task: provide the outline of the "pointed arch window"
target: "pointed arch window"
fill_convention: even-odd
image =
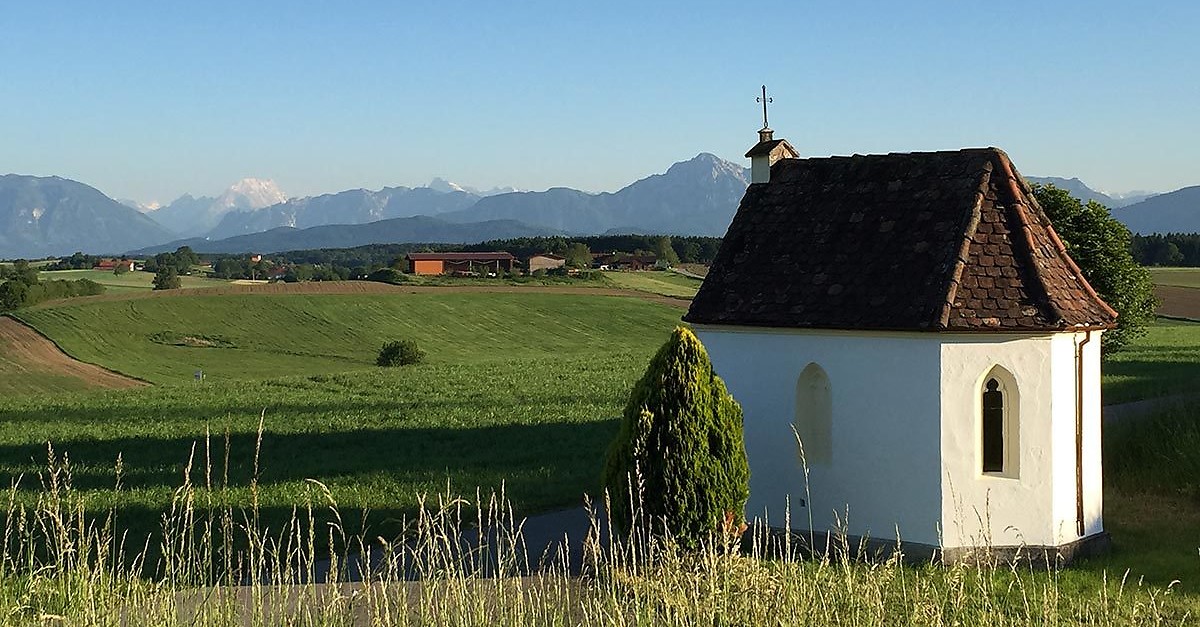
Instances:
[[[803,454],[802,462],[810,464],[816,463],[826,464],[832,461],[832,401],[830,381],[824,370],[817,363],[809,363],[799,375],[796,383],[794,428],[796,436],[800,439],[798,454]]]
[[[997,366],[984,376],[979,396],[980,469],[983,474],[1016,477],[1020,455],[1019,446],[1018,391],[1015,379],[1007,370]]]

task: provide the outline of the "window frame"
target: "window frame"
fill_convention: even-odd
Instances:
[[[975,410],[976,455],[975,468],[980,477],[1008,479],[1019,479],[1020,475],[1021,448],[1020,427],[1020,392],[1015,376],[1003,366],[996,364],[987,370],[976,385],[974,398]],[[989,391],[987,386],[992,380],[997,383],[997,392],[1001,393],[1002,426],[1000,430],[1002,451],[1002,468],[998,470],[985,470],[984,415],[985,394]]]

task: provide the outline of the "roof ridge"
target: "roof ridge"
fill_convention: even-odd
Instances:
[[[1105,313],[1116,319],[1118,313],[1101,298],[1084,276],[1082,271],[1069,254],[1064,244],[1035,198],[1024,193],[1021,187],[1023,180],[1017,176],[1015,170],[1005,155],[999,162],[1006,176],[1009,190],[1013,197],[1013,203],[1024,234],[1030,259],[1034,263],[1033,268],[1038,269],[1037,260],[1032,256],[1036,246],[1033,240],[1031,220],[1025,210],[1027,206],[1037,211],[1038,216],[1044,218],[1039,224],[1045,229],[1056,254],[1066,265],[1075,281],[1095,302],[1099,303]],[[1060,321],[1064,319],[1061,310],[1050,296],[1051,292],[1041,272],[1034,272],[1046,297],[1046,301]]]
[[[1039,265],[1035,253],[1037,246],[1032,230],[1033,226],[1025,210],[1024,195],[1020,189],[1012,167],[1007,158],[999,157],[998,161],[1004,175],[1004,181],[1007,185],[1006,191],[1011,195],[1011,205],[1017,219],[1023,238],[1025,246],[1025,253],[1032,274],[1040,290],[1045,304],[1051,312],[1054,324],[1061,325],[1065,323],[1064,313],[1052,297],[1052,291],[1045,278]]]
[[[964,233],[958,254],[955,260],[938,320],[938,326],[943,329],[948,328],[951,314],[964,269],[968,261],[971,244],[981,220],[981,209],[990,180],[993,167],[990,160],[984,163],[982,176],[976,191],[976,196]]]

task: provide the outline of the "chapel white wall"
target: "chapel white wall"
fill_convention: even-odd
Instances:
[[[894,541],[898,530],[901,540],[938,545],[942,512],[940,443],[942,439],[939,371],[941,341],[934,334],[858,334],[845,332],[779,331],[697,325],[695,330],[708,351],[717,373],[743,407],[746,444],[751,474],[747,517],[763,519],[772,527],[784,527],[785,512],[790,511],[790,527],[796,531],[844,529],[849,534]],[[829,463],[810,463],[807,490],[792,428],[797,378],[809,363],[818,363],[829,377],[832,397],[832,455]]]
[[[942,409],[944,546],[1057,546],[1077,540],[1075,464],[1076,346],[1085,333],[1062,333],[1043,336],[981,336],[948,340],[942,347]],[[1017,476],[995,476],[982,473],[980,399],[983,378],[997,364],[1012,374],[1018,386],[1019,470]],[[1102,531],[1099,332],[1092,332],[1092,340],[1084,347],[1084,472],[1085,536]]]

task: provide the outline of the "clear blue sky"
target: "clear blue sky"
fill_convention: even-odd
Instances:
[[[243,176],[273,177],[289,195],[307,195],[358,187],[424,184],[437,175],[474,186],[511,185],[535,190],[555,185],[609,191],[703,151],[741,162],[762,120],[754,97],[765,82],[774,99],[770,124],[807,156],[996,145],[1006,149],[1024,174],[1074,176],[1105,190],[1170,190],[1200,181],[1200,2],[916,2],[622,2],[301,2],[60,2],[5,2],[0,21],[0,171],[64,176],[86,182],[115,197],[167,201],[184,192],[212,195]]]

